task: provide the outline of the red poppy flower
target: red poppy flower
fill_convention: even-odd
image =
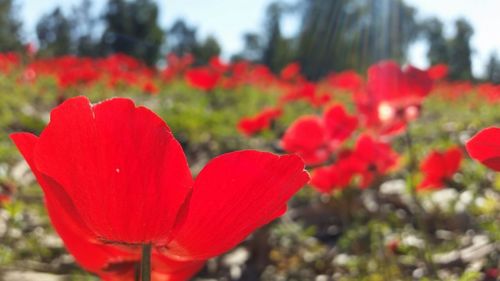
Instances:
[[[345,71],[338,73],[332,74],[328,76],[327,80],[331,87],[338,89],[354,92],[358,90],[362,87],[363,83],[363,79],[359,74],[351,70],[347,70],[349,71]]]
[[[368,78],[366,90],[358,92],[356,96],[356,104],[363,117],[365,126],[374,130],[381,135],[390,135],[399,133],[405,129],[407,122],[414,120],[418,117],[423,99],[428,95],[431,90],[433,85],[433,81],[426,72],[410,66],[403,70],[394,61],[384,61],[370,67],[368,71]]]
[[[479,161],[484,165],[496,171],[500,171],[500,127],[490,127],[485,129],[484,129],[477,134],[471,139],[467,142],[466,147],[468,152],[471,157]]]
[[[0,72],[4,73],[8,73],[13,69],[18,66],[19,66],[21,59],[19,55],[13,52],[7,52],[5,53],[0,53]]]
[[[429,77],[434,80],[440,80],[444,78],[445,78],[448,73],[448,66],[445,64],[436,64],[438,65],[434,65],[427,70]]]
[[[11,136],[17,146],[31,168],[44,192],[45,198],[45,204],[52,223],[57,232],[62,239],[67,249],[75,258],[79,265],[88,271],[95,273],[105,280],[134,280],[136,266],[140,261],[139,249],[117,244],[106,244],[98,240],[95,235],[87,226],[80,217],[61,186],[49,177],[41,173],[35,166],[34,159],[35,148],[38,140],[36,136],[25,133],[18,133]],[[187,272],[192,275],[198,271],[205,261],[176,261],[168,258],[155,250],[153,254],[153,280],[187,280]],[[177,276],[186,276],[185,278],[177,279]]]
[[[326,144],[327,142],[323,120],[317,116],[302,116],[293,122],[286,131],[281,141],[281,144],[284,150],[291,153],[295,153],[302,157],[306,164],[316,164],[321,163],[327,160],[330,154],[330,152]]]
[[[267,129],[271,126],[271,122],[280,116],[281,116],[282,112],[281,108],[268,108],[263,110],[255,116],[249,117],[244,117],[239,121],[238,126],[239,131],[248,136],[252,135],[261,131]]]
[[[281,79],[282,79],[285,81],[291,81],[300,76],[300,64],[296,62],[286,65],[281,71],[280,74]]]
[[[186,78],[189,83],[192,87],[206,91],[210,91],[214,89],[217,85],[221,77],[222,77],[220,73],[215,71],[210,68],[206,67],[200,67],[196,68],[192,68],[186,72]]]
[[[314,104],[314,100],[315,102],[317,91],[317,87],[315,83],[309,82],[303,82],[292,85],[290,88],[290,85],[286,85],[288,89],[285,94],[281,98],[282,102],[287,102],[299,100],[304,100]]]
[[[476,88],[477,93],[486,98],[488,102],[493,103],[495,103],[500,102],[500,85],[488,83],[483,83],[479,85]]]
[[[155,94],[159,92],[159,90],[155,84],[151,81],[147,81],[143,86],[143,91],[148,94]]]
[[[211,58],[209,62],[210,67],[216,71],[216,72],[223,73],[227,71],[229,67],[229,65],[222,61],[220,57],[216,56],[215,56]]]
[[[326,92],[319,92],[316,84],[311,82],[305,81],[301,81],[293,84],[284,83],[286,84],[280,84],[284,91],[284,95],[281,96],[280,101],[282,103],[289,103],[287,102],[302,100],[307,102],[314,107],[318,107],[323,105],[327,103],[331,100],[331,95]]]
[[[175,53],[171,53],[166,56],[167,66],[162,72],[161,75],[165,81],[169,81],[177,76],[185,74],[184,73],[194,61],[194,57],[190,54],[186,54],[182,57],[178,57]]]
[[[355,169],[352,163],[350,156],[351,152],[346,150],[344,153],[340,153],[339,158],[334,164],[327,166],[317,168],[313,170],[311,178],[311,184],[319,191],[323,193],[329,193],[333,190],[340,189],[347,187],[355,173]]]
[[[293,122],[285,133],[281,141],[283,147],[287,152],[296,153],[303,158],[306,164],[316,164],[321,163],[327,160],[332,152],[338,148],[352,133],[357,128],[357,118],[353,116],[348,115],[342,105],[334,105],[327,109],[324,113],[322,118],[318,116],[303,116]]]
[[[61,215],[68,216],[62,221],[74,221],[93,242],[130,245],[151,243],[163,249],[162,254],[187,260],[197,259],[202,260],[219,254],[236,245],[255,229],[269,222],[282,214],[286,208],[286,201],[303,185],[308,181],[308,175],[303,169],[303,163],[298,156],[279,156],[269,153],[253,151],[242,151],[225,154],[210,161],[193,183],[183,151],[166,124],[152,112],[143,107],[136,107],[130,99],[115,98],[92,106],[86,97],[76,97],[68,100],[52,111],[50,122],[39,137],[26,133],[13,134],[12,138],[31,166],[44,191],[50,212],[50,205],[61,205],[56,210],[64,209]],[[74,252],[86,252],[86,246],[80,245]]]
[[[462,153],[458,147],[454,147],[447,150],[443,152],[436,151],[432,151],[423,161],[421,165],[421,169],[424,176],[423,181],[418,185],[418,189],[430,189],[443,187],[446,183],[446,181],[452,178],[459,168],[461,161],[462,157]]]
[[[61,65],[57,73],[58,85],[61,89],[65,89],[72,86],[79,85],[90,85],[94,83],[99,80],[102,74],[96,70],[95,64],[92,60],[88,59],[82,59],[70,56],[60,58]]]
[[[361,135],[357,141],[353,152],[350,157],[351,164],[355,172],[361,176],[361,180],[360,187],[365,188],[371,184],[376,176],[383,175],[393,168],[397,165],[399,156],[391,147],[389,144],[377,141],[366,135]]]
[[[356,117],[348,114],[345,109],[342,105],[335,105],[330,107],[324,112],[323,117],[324,122],[326,130],[327,136],[330,140],[334,140],[340,143],[347,139],[352,133],[356,129],[358,121]]]

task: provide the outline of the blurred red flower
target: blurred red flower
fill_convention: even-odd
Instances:
[[[446,77],[448,73],[448,66],[445,64],[437,64],[432,66],[426,71],[431,79],[436,80],[440,80]]]
[[[334,164],[327,166],[317,168],[313,170],[311,177],[311,183],[314,188],[323,193],[329,193],[337,189],[342,189],[348,186],[349,182],[350,183],[355,172],[350,156],[351,152],[349,151],[344,151],[339,154],[337,161]]]
[[[15,133],[11,137],[31,167],[43,189],[52,221],[71,252],[84,267],[95,272],[103,269],[103,264],[107,264],[118,255],[120,261],[130,259],[128,251],[142,244],[152,243],[161,254],[178,261],[204,260],[222,253],[233,247],[254,230],[281,215],[286,209],[286,202],[309,178],[299,157],[291,155],[281,157],[270,153],[253,151],[240,151],[224,154],[210,161],[193,182],[182,148],[166,124],[154,113],[143,107],[136,107],[130,99],[116,98],[92,105],[85,96],[69,99],[52,111],[50,122],[39,137],[26,133]]]
[[[194,61],[194,57],[190,54],[186,54],[181,57],[177,56],[175,53],[171,53],[166,56],[167,67],[162,71],[161,75],[167,82],[175,78],[184,74]]]
[[[317,90],[316,84],[311,82],[302,82],[291,85],[286,84],[286,92],[281,98],[282,101],[287,102],[298,100],[304,100],[308,101],[312,103],[315,99]]]
[[[397,165],[399,156],[392,149],[389,144],[377,141],[366,135],[361,135],[357,140],[353,150],[344,150],[339,153],[334,164],[327,166],[317,168],[313,170],[312,175],[311,184],[321,192],[328,193],[333,190],[346,188],[354,177],[360,176],[359,188],[368,188],[375,178],[386,173]]]
[[[3,73],[8,73],[13,69],[19,65],[21,61],[21,59],[19,55],[13,52],[7,52],[5,53],[0,53],[0,72]]]
[[[451,179],[454,174],[458,171],[462,158],[462,153],[458,147],[453,147],[443,152],[433,151],[425,158],[421,164],[421,170],[424,175],[423,181],[416,187],[420,190],[427,189],[434,189],[443,187],[446,183],[446,181]]]
[[[220,73],[223,73],[227,71],[229,67],[229,65],[222,61],[220,57],[216,56],[215,56],[210,59],[209,64],[211,68]]]
[[[365,126],[374,130],[381,135],[390,135],[400,133],[406,128],[406,124],[419,116],[422,101],[428,95],[432,88],[433,81],[426,72],[409,65],[406,69],[402,70],[398,64],[392,61],[383,61],[379,63],[371,66],[368,70],[368,79],[365,91],[359,91],[355,97],[357,106],[362,115]]]
[[[500,171],[500,127],[490,127],[485,129],[484,129],[477,134],[467,142],[466,147],[468,152],[471,157],[479,161],[484,165],[496,171]]]
[[[291,81],[299,77],[300,75],[300,64],[296,62],[294,62],[287,65],[281,70],[280,75],[281,79],[285,81]]]
[[[255,115],[250,117],[245,117],[240,120],[238,124],[238,130],[242,133],[248,136],[252,135],[259,132],[270,128],[272,122],[280,116],[281,116],[282,112],[281,108],[266,108],[262,110],[262,111]]]
[[[375,140],[371,137],[367,135],[361,135],[358,139],[350,158],[354,171],[361,176],[360,188],[365,188],[369,186],[377,176],[383,175],[392,169],[395,168],[398,163],[399,157],[397,153],[393,150],[389,144]]]
[[[217,85],[219,81],[222,76],[220,72],[215,71],[211,68],[207,67],[198,67],[190,69],[186,73],[186,78],[188,82],[192,87],[206,91],[210,91],[214,89]]]
[[[159,92],[159,90],[155,84],[151,81],[147,81],[143,86],[142,89],[145,93],[150,94],[155,94]]]
[[[349,71],[344,71],[339,73],[335,73],[328,76],[327,80],[330,86],[334,88],[348,91],[355,92],[361,88],[363,84],[363,79],[359,74],[352,70],[347,70]]]
[[[306,164],[317,164],[325,162],[330,156],[332,152],[338,148],[352,133],[357,127],[357,117],[348,115],[342,105],[335,105],[330,107],[324,112],[323,117],[317,116],[303,116],[294,121],[286,131],[281,141],[282,146],[287,152],[296,153],[303,158]]]

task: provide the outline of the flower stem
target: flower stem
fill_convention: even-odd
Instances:
[[[419,251],[422,258],[430,275],[434,277],[437,276],[436,269],[432,259],[432,256],[430,252],[430,240],[429,229],[426,224],[425,220],[426,212],[419,199],[417,193],[417,185],[414,179],[415,173],[417,172],[418,166],[416,155],[414,149],[413,140],[412,135],[410,129],[410,123],[408,125],[405,136],[406,143],[409,156],[408,171],[409,169],[409,182],[411,193],[415,206],[417,209],[415,215],[416,228],[421,231],[425,243],[423,249]]]
[[[151,244],[144,244],[142,247],[141,271],[141,281],[151,281],[151,254],[152,248]]]

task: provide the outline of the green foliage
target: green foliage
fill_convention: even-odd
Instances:
[[[22,23],[17,19],[18,17],[15,12],[16,12],[15,0],[0,0],[0,52],[13,51],[20,50],[23,45],[21,41],[21,33]]]
[[[73,44],[71,34],[74,27],[70,20],[65,16],[59,7],[42,17],[37,24],[36,31],[40,46],[39,55],[50,57],[58,56],[70,54],[72,52]]]
[[[77,27],[73,31],[74,36],[76,44],[76,53],[81,56],[95,57],[101,55],[100,43],[96,36],[97,32],[96,27],[99,20],[91,13],[93,6],[92,0],[82,0],[81,4],[74,8],[71,16],[75,27]]]
[[[211,36],[208,36],[204,41],[195,45],[192,51],[193,56],[196,58],[196,64],[203,65],[204,65],[208,64],[211,58],[217,56],[219,56],[221,52],[221,47],[215,37]]]
[[[493,83],[498,84],[500,84],[500,61],[497,57],[496,53],[492,53],[490,56],[488,63],[486,67],[486,80]]]
[[[293,60],[294,56],[293,51],[291,48],[291,39],[287,39],[282,36],[281,28],[280,24],[283,13],[289,8],[282,2],[274,2],[268,6],[266,14],[266,22],[265,27],[266,33],[266,43],[262,51],[262,57],[261,62],[269,67],[273,72],[277,73],[288,63]]]
[[[197,45],[196,33],[196,29],[189,26],[183,19],[177,19],[169,29],[167,33],[168,41],[168,46],[171,52],[175,53],[179,56],[182,56],[188,53],[192,53]]]
[[[297,55],[308,77],[318,78],[332,71],[348,69],[364,70],[370,65],[380,60],[390,58],[401,61],[405,59],[409,44],[416,39],[420,29],[415,18],[416,10],[399,0],[367,1],[354,1],[306,0],[302,2],[306,7],[299,36]]]
[[[118,52],[127,54],[142,60],[149,65],[154,65],[159,58],[161,47],[164,42],[165,36],[158,23],[158,17],[159,13],[157,3],[150,0],[137,0],[133,1],[119,0],[109,0],[104,14],[105,30],[101,40],[101,43],[105,53],[111,53]]]
[[[444,36],[443,29],[443,23],[437,18],[431,18],[423,23],[423,31],[429,45],[429,48],[427,53],[427,57],[429,61],[430,65],[442,63],[448,64],[449,60],[449,56],[448,43]]]
[[[39,44],[38,56],[47,57],[51,57],[71,54],[75,54],[83,56],[90,56],[94,57],[102,54],[99,43],[95,37],[97,19],[91,14],[92,6],[91,0],[83,0],[79,6],[75,6],[70,14],[65,14],[61,8],[57,7],[52,11],[42,16],[39,20],[36,27],[36,33],[38,38]]]
[[[242,51],[231,58],[232,61],[236,61],[242,59],[244,59],[253,62],[258,62],[262,59],[263,41],[260,35],[256,33],[248,32],[243,35],[244,47]]]
[[[471,58],[472,52],[470,44],[470,40],[474,32],[472,26],[464,19],[460,19],[455,22],[455,34],[454,38],[450,42],[450,58],[449,65],[450,69],[449,78],[457,80],[468,80],[472,78],[472,67]]]

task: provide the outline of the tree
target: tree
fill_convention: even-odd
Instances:
[[[21,30],[22,26],[21,22],[16,19],[17,17],[15,13],[15,0],[0,0],[0,52],[13,51],[21,49],[23,45],[21,39]]]
[[[196,33],[196,29],[189,26],[183,19],[179,19],[174,22],[172,26],[168,31],[167,35],[168,39],[168,44],[169,50],[179,56],[183,56],[185,54],[193,52],[197,45]]]
[[[340,50],[344,44],[342,37],[343,29],[340,19],[346,19],[345,7],[348,0],[330,1],[332,0],[304,0],[303,5],[305,6],[301,28],[298,38],[298,45],[297,56],[305,74],[310,78],[318,78],[333,70],[337,70],[346,67],[341,65]]]
[[[305,7],[299,38],[298,49],[298,57],[307,76],[314,79],[321,77],[331,71],[336,71],[351,68],[362,71],[375,62],[384,59],[394,59],[400,61],[405,61],[409,46],[417,37],[420,31],[420,27],[415,18],[416,13],[415,9],[407,5],[401,0],[382,0],[378,1],[362,0],[353,1],[345,0],[302,0]]]
[[[75,38],[75,45],[76,53],[81,56],[99,56],[101,53],[100,47],[100,43],[96,34],[96,27],[98,20],[95,16],[91,14],[92,7],[93,5],[91,0],[83,0],[79,6],[74,7],[72,13],[71,17],[73,22],[74,29],[72,30]]]
[[[455,23],[455,34],[454,38],[450,42],[450,59],[449,63],[450,73],[449,78],[456,80],[470,80],[472,77],[471,62],[471,58],[472,52],[470,44],[470,40],[474,32],[472,26],[464,19],[458,19]]]
[[[486,67],[486,77],[487,81],[497,84],[500,84],[500,61],[497,56],[497,54],[493,52],[490,56],[489,61]]]
[[[69,19],[65,16],[59,7],[57,7],[51,12],[42,16],[36,27],[36,31],[40,47],[38,53],[43,56],[59,56],[69,54],[73,52],[72,48],[73,46],[71,33],[73,29],[73,25]]]
[[[268,7],[266,13],[266,21],[265,25],[266,35],[266,43],[262,51],[262,57],[261,62],[269,67],[273,72],[277,73],[287,64],[293,59],[292,51],[290,47],[290,42],[282,36],[281,28],[280,24],[283,13],[287,11],[287,6],[281,2],[273,2]]]
[[[196,64],[203,65],[207,64],[210,60],[211,58],[215,56],[219,56],[221,52],[221,48],[220,45],[216,39],[212,36],[208,36],[204,41],[203,43],[197,44],[195,46],[192,53],[195,58],[196,62]]]
[[[118,52],[128,54],[144,61],[149,65],[155,64],[160,55],[161,47],[164,41],[164,33],[158,24],[158,7],[156,3],[151,0],[137,0],[133,1],[119,0],[109,0],[104,15],[105,30],[102,37],[101,42],[106,53],[114,53]]]
[[[423,30],[426,40],[428,41],[429,47],[427,54],[427,57],[431,65],[442,63],[448,64],[449,60],[449,53],[447,40],[445,38],[443,32],[443,23],[439,19],[435,18],[431,18],[423,23]]]
[[[91,0],[83,0],[80,5],[73,7],[71,14],[69,16],[65,15],[59,7],[41,17],[36,26],[36,31],[40,47],[38,54],[45,56],[59,56],[69,54],[75,54],[83,56],[97,56],[101,54],[99,42],[96,37],[95,28],[98,20],[91,14],[92,3]]]
[[[243,35],[244,47],[242,51],[231,58],[232,61],[243,60],[251,61],[256,63],[261,61],[263,49],[264,48],[261,36],[256,33],[248,32]]]

